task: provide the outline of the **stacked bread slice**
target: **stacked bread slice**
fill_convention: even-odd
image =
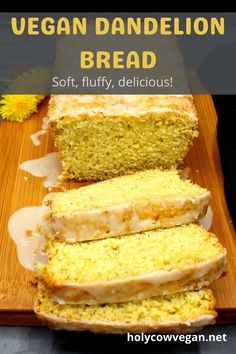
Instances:
[[[51,198],[47,202],[50,206],[50,219],[52,227],[53,238],[62,241],[68,242],[85,241],[123,235],[128,235],[132,233],[159,228],[164,228],[194,222],[205,215],[210,199],[210,192],[204,188],[202,188],[188,180],[183,181],[176,170],[171,170],[161,171],[156,169],[154,170],[148,170],[134,174],[120,177],[65,192],[52,194]]]
[[[183,292],[175,294],[150,298],[139,301],[107,304],[103,305],[80,305],[60,304],[53,299],[42,284],[40,284],[35,303],[35,312],[41,320],[51,328],[78,331],[82,331],[87,330],[99,333],[122,333],[129,332],[133,333],[146,332],[161,332],[165,333],[172,332],[178,333],[193,332],[200,330],[206,325],[210,324],[214,324],[216,313],[214,309],[215,301],[211,290],[206,288],[198,291],[193,291]]]
[[[75,330],[88,330],[107,333],[138,332],[142,331],[151,332],[159,331],[166,332],[190,332],[199,329],[204,325],[214,323],[216,317],[214,297],[210,289],[204,288],[224,273],[226,265],[226,251],[215,236],[195,223],[206,213],[210,198],[210,194],[207,190],[196,185],[187,180],[183,181],[175,170],[149,170],[131,175],[123,176],[74,190],[53,194],[48,203],[50,209],[49,218],[52,228],[48,236],[47,251],[50,259],[46,265],[37,265],[39,281],[35,304],[35,313],[52,328]]]

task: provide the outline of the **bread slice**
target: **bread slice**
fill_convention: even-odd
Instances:
[[[182,162],[194,137],[198,136],[197,129],[198,118],[192,96],[156,95],[55,95],[50,98],[48,114],[53,135],[62,163],[62,172],[61,179],[90,180],[94,181],[107,179],[137,171],[156,168],[164,169],[179,166]]]
[[[204,325],[215,324],[216,313],[214,309],[215,301],[212,291],[209,289],[203,289],[199,291],[192,291],[146,299],[141,301],[116,304],[96,305],[89,306],[83,305],[60,305],[52,299],[41,283],[37,294],[34,309],[35,313],[45,324],[54,329],[60,329],[78,331],[89,331],[103,333],[122,333],[129,332],[133,333],[148,332],[178,332],[182,333],[200,331]]]
[[[67,242],[84,241],[128,234],[136,232],[158,228],[162,228],[194,222],[205,214],[210,198],[210,192],[187,180],[183,181],[179,176],[176,170],[161,171],[156,169],[116,178],[65,192],[53,193],[48,203],[50,206],[50,220],[52,228],[52,236],[58,240]]]
[[[61,303],[69,303],[90,304],[120,302],[138,300],[149,297],[188,290],[199,289],[210,284],[214,280],[220,277],[226,268],[226,251],[215,236],[196,224],[191,224],[168,229],[151,231],[132,235],[128,237],[112,238],[92,242],[72,244],[56,243],[49,244],[48,249],[49,261],[47,265],[39,266],[39,277],[46,285],[54,299]]]

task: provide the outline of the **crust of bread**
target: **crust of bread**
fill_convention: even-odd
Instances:
[[[219,278],[225,272],[226,266],[226,251],[224,250],[219,256],[211,260],[205,261],[193,266],[188,266],[183,269],[168,271],[157,271],[147,274],[141,276],[109,281],[91,282],[87,283],[71,282],[64,282],[59,285],[55,284],[55,280],[51,278],[44,273],[42,279],[54,300],[62,304],[66,303],[77,304],[96,304],[122,302],[140,300],[150,297],[169,294],[189,290],[198,290],[205,286],[207,286],[213,281]]]
[[[163,198],[153,197],[152,199],[102,208],[85,211],[80,211],[74,212],[68,215],[63,215],[53,210],[53,200],[47,202],[50,207],[50,215],[49,217],[53,235],[57,240],[69,243],[80,241],[96,240],[116,236],[125,235],[142,231],[146,231],[158,228],[164,228],[196,222],[205,215],[210,201],[210,192],[207,191],[193,198]]]
[[[38,318],[42,321],[48,326],[53,329],[75,331],[90,331],[96,333],[102,333],[107,334],[111,333],[115,334],[132,333],[156,333],[154,332],[163,333],[193,333],[202,330],[205,325],[215,324],[217,313],[213,310],[196,318],[190,319],[186,321],[175,321],[171,322],[165,321],[158,323],[153,322],[147,323],[134,323],[110,322],[90,320],[83,320],[77,319],[75,320],[62,318],[46,313],[37,312],[37,309],[35,312]]]
[[[190,119],[197,122],[198,121],[196,108],[193,100],[193,96],[189,95],[52,95],[50,99],[49,106],[48,117],[53,127],[55,122],[62,119],[69,119],[74,118],[78,120],[106,118],[107,117],[127,119],[133,118],[134,119],[147,116],[151,114],[162,115],[163,113],[167,113],[171,116],[179,117],[183,119]]]

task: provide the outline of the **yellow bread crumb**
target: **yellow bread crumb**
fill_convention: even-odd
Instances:
[[[146,200],[157,197],[158,198],[193,198],[208,193],[207,189],[201,187],[188,180],[183,181],[179,176],[176,170],[161,171],[156,169],[154,170],[149,170],[130,175],[118,177],[110,180],[108,180],[65,192],[59,192],[52,195],[50,199],[50,205],[53,212],[62,215],[70,214],[75,211],[82,210],[91,210],[95,208],[103,208],[129,202],[134,202],[142,200]]]

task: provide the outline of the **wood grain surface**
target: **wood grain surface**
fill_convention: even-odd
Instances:
[[[7,231],[8,218],[18,209],[30,205],[40,205],[43,197],[48,191],[42,186],[42,179],[34,177],[22,171],[18,167],[24,161],[41,157],[54,150],[53,142],[49,134],[41,137],[42,144],[38,147],[33,145],[29,136],[41,128],[42,118],[47,114],[47,100],[40,105],[38,114],[34,114],[32,118],[22,124],[7,122],[2,122],[0,128],[0,159],[1,163],[0,174],[0,198],[1,203],[0,216],[0,324],[15,325],[35,325],[39,323],[36,319],[32,311],[34,289],[32,273],[22,268],[17,259],[16,248]],[[194,96],[199,115],[199,136],[194,142],[185,160],[185,165],[190,167],[190,176],[192,180],[209,189],[212,193],[211,205],[214,213],[214,218],[211,230],[217,235],[228,251],[228,270],[226,276],[214,283],[212,287],[216,296],[220,323],[236,323],[236,241],[234,228],[228,211],[223,188],[223,179],[216,136],[217,118],[211,96]],[[72,187],[79,184],[72,183],[68,185]],[[26,182],[24,175],[29,177]]]

